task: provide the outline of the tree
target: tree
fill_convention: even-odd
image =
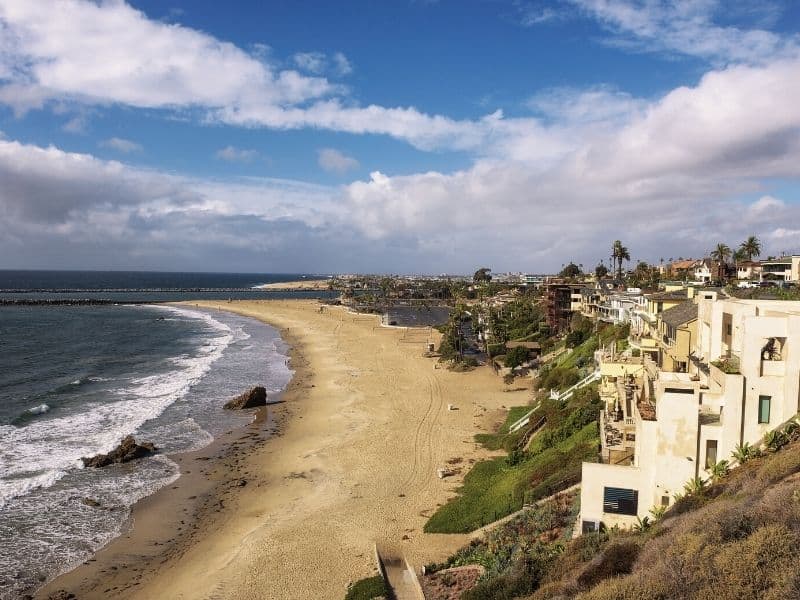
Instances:
[[[528,352],[526,348],[520,346],[511,349],[506,353],[504,361],[505,366],[512,369],[522,365],[523,363],[527,361],[528,356]]]
[[[577,277],[583,273],[580,267],[572,262],[564,267],[560,273],[560,277],[571,278]]]
[[[717,278],[721,280],[725,278],[727,262],[728,258],[731,257],[732,253],[731,249],[724,243],[720,242],[710,254],[711,258],[717,262],[718,268]]]
[[[597,279],[601,279],[607,275],[609,271],[607,267],[602,262],[596,266],[595,269],[595,274],[597,278]]]
[[[628,249],[624,246],[620,240],[615,240],[612,245],[612,264],[617,264],[617,278],[622,280],[622,266],[623,260],[630,260],[630,254]]]
[[[475,272],[473,276],[473,280],[475,283],[486,282],[486,283],[491,282],[492,278],[490,268],[480,268]]]
[[[732,253],[731,249],[725,243],[719,242],[716,247],[710,254],[711,258],[716,261],[721,265],[725,264]]]
[[[753,236],[749,236],[745,242],[740,245],[740,249],[748,258],[751,262],[754,256],[759,256],[761,252],[761,246],[760,242],[757,237]]]

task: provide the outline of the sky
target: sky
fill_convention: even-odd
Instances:
[[[760,238],[764,256],[800,251],[800,3],[793,0],[424,0],[360,1],[0,0],[0,268],[260,272],[471,273],[480,266],[500,271],[551,272],[572,260],[590,269],[610,255],[612,242],[620,238],[634,261],[706,256],[720,241],[735,248],[751,234]]]

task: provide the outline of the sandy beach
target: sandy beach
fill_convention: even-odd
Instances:
[[[311,291],[328,290],[331,279],[325,279],[313,280],[309,279],[285,282],[280,282],[258,285],[256,289],[272,291]]]
[[[427,340],[439,339],[434,330],[380,327],[377,316],[356,316],[337,306],[320,310],[318,302],[294,300],[198,304],[258,318],[279,328],[292,349],[291,364],[296,372],[279,405],[270,409],[270,417],[229,435],[197,454],[180,457],[181,469],[188,474],[135,508],[133,530],[104,549],[90,562],[50,584],[39,596],[64,588],[80,597],[274,599],[343,598],[348,584],[375,572],[374,543],[403,555],[415,566],[442,559],[468,541],[468,536],[422,534],[426,517],[455,493],[464,473],[440,481],[435,471],[449,459],[462,458],[465,473],[471,462],[488,455],[473,442],[474,433],[488,430],[504,417],[503,407],[523,404],[529,399],[526,391],[504,392],[502,382],[486,367],[467,373],[451,373],[423,354]]]

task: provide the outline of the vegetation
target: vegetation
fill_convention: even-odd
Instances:
[[[519,431],[514,433],[509,433],[509,429],[511,425],[521,418],[531,410],[531,406],[519,406],[510,408],[505,421],[501,426],[497,433],[489,434],[477,434],[474,439],[488,449],[493,450],[505,449],[508,453],[516,446],[523,432]]]
[[[761,253],[761,244],[757,237],[753,236],[749,236],[740,246],[740,250],[745,256],[746,254],[748,260],[752,261],[754,256],[758,257]]]
[[[602,262],[595,267],[595,276],[599,279],[606,277],[609,272],[608,268],[607,268]]]
[[[523,347],[517,347],[509,350],[506,354],[504,360],[505,367],[513,368],[520,366],[528,360],[528,350]]]
[[[617,278],[621,280],[622,278],[622,268],[623,260],[630,261],[630,254],[628,248],[625,247],[620,240],[615,240],[612,245],[612,252],[611,257],[612,265],[617,265]]]
[[[546,497],[578,481],[580,477],[581,462],[595,458],[598,439],[596,424],[592,423],[579,430],[565,440],[537,454],[528,453],[518,464],[511,465],[502,457],[477,463],[467,475],[458,496],[439,508],[425,525],[424,531],[430,533],[465,533],[479,528],[522,508],[523,503]]]
[[[591,600],[646,599],[667,600],[671,598],[733,600],[741,598],[800,598],[800,491],[796,482],[800,469],[800,427],[792,423],[780,431],[783,444],[760,456],[750,448],[751,457],[741,467],[728,471],[727,465],[712,470],[712,481],[692,480],[686,483],[686,492],[668,511],[660,507],[651,511],[653,518],[641,518],[630,531],[605,530],[569,540],[567,528],[551,527],[570,519],[563,507],[545,505],[523,515],[524,521],[513,520],[456,553],[444,566],[482,564],[487,574],[462,598],[515,598],[538,600],[554,598]]]
[[[492,278],[491,273],[491,269],[483,267],[478,269],[473,276],[473,282],[478,283],[486,283],[491,282]]]
[[[378,575],[372,577],[363,579],[356,582],[348,589],[345,600],[371,600],[376,598],[387,597],[389,592],[382,576]]]
[[[430,565],[427,570],[432,571],[471,564],[481,564],[486,570],[478,585],[461,598],[503,598],[533,591],[538,581],[536,574],[545,572],[540,566],[550,563],[559,556],[571,534],[571,528],[578,513],[578,493],[572,492],[546,502],[518,516],[488,533],[484,540],[476,540],[458,552],[441,565]],[[520,559],[530,566],[537,565],[536,570],[517,566]]]
[[[572,262],[571,262],[565,266],[559,274],[560,277],[567,278],[575,278],[583,275],[582,265],[578,265]]]
[[[740,367],[738,359],[734,357],[729,358],[722,358],[716,361],[712,361],[711,364],[720,369],[723,373],[728,374],[740,374]]]

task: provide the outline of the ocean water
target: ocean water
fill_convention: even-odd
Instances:
[[[221,312],[163,306],[107,306],[16,306],[0,308],[0,541],[0,598],[14,598],[78,564],[122,531],[134,502],[178,478],[178,468],[166,455],[201,448],[221,433],[249,421],[253,415],[223,411],[222,403],[252,385],[262,384],[275,397],[292,378],[287,363],[287,348],[275,329],[255,321]],[[153,457],[100,469],[84,469],[80,458],[110,451],[128,434],[157,445],[161,451]],[[102,510],[83,504],[84,497],[100,501]]]

